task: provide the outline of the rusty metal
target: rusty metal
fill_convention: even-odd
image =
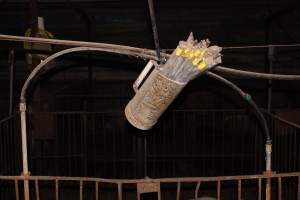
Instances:
[[[180,194],[181,186],[181,182],[177,182],[177,189],[176,196],[176,200],[180,200]]]
[[[242,196],[241,189],[242,191],[241,187],[242,189],[242,184],[241,180],[238,180],[238,200],[242,200]]]
[[[298,176],[298,185],[297,190],[298,196],[298,200],[300,199],[300,176]]]
[[[59,200],[59,183],[58,179],[55,179],[55,200]]]
[[[122,183],[119,183],[117,184],[118,188],[118,200],[122,200]]]
[[[138,90],[133,98],[127,105],[125,109],[125,114],[127,119],[131,124],[137,128],[142,130],[146,130],[150,129],[154,125],[155,125],[158,119],[186,85],[185,83],[181,83],[171,80],[164,76],[155,68],[144,83]]]
[[[271,162],[272,148],[272,144],[270,143],[266,143],[265,147],[266,159],[266,170],[268,173],[271,172],[272,168],[271,170]]]
[[[95,200],[99,200],[99,182],[96,181],[95,184]]]
[[[282,200],[282,182],[281,177],[278,177],[278,200]]]
[[[196,200],[198,199],[198,195],[201,183],[200,181],[199,181],[196,186],[194,197],[195,199]]]
[[[27,141],[27,137],[26,118],[26,104],[25,102],[21,102],[20,105],[19,109],[20,109],[21,128],[21,133],[22,151],[22,157],[23,175],[26,177],[30,175],[28,168],[28,158]],[[29,187],[29,182],[28,180],[24,180],[24,199],[26,200],[30,200]]]
[[[83,180],[80,180],[80,200],[83,200]]]
[[[221,180],[217,181],[217,200],[220,200],[221,198],[221,181],[219,181]]]
[[[262,192],[262,180],[260,177],[258,180],[258,200],[261,200]]]
[[[137,183],[137,199],[140,200],[141,198],[141,194],[148,193],[152,193],[156,192],[157,194],[158,200],[160,200],[161,196],[160,189],[160,183],[158,182],[152,182],[152,179],[151,181],[147,179],[145,179],[144,182],[141,182]]]
[[[39,189],[38,181],[36,178],[35,183],[35,188],[36,200],[40,200],[40,196]]]
[[[267,176],[266,181],[265,195],[265,199],[267,200],[271,200],[271,183],[270,172],[265,172],[266,176]]]
[[[195,190],[195,198],[197,200],[200,186],[200,182],[213,182],[217,183],[218,190],[217,194],[217,198],[220,199],[221,182],[227,182],[238,181],[238,199],[242,199],[242,181],[247,180],[258,181],[259,189],[259,195],[261,192],[261,183],[262,179],[267,181],[273,179],[278,180],[278,184],[281,185],[281,179],[291,177],[296,177],[300,180],[300,172],[295,172],[293,173],[269,174],[255,175],[233,176],[207,177],[182,177],[172,178],[150,179],[151,178],[143,179],[104,179],[100,178],[78,177],[66,177],[44,176],[0,176],[0,180],[3,181],[7,180],[8,181],[15,180],[15,189],[17,192],[17,185],[18,181],[26,181],[24,180],[34,181],[37,189],[40,181],[56,181],[56,200],[58,200],[57,193],[58,195],[58,188],[59,186],[58,181],[69,181],[73,182],[75,181],[80,183],[79,194],[81,200],[83,199],[83,182],[95,182],[95,191],[98,192],[98,183],[108,183],[117,185],[117,190],[118,198],[121,200],[123,194],[122,185],[127,184],[136,185],[137,190],[138,200],[140,200],[140,195],[144,193],[157,193],[159,200],[161,197],[161,183],[177,183],[176,200],[180,199],[179,196],[181,188],[180,183],[197,183]],[[299,196],[299,182],[298,187],[297,194],[294,194]],[[260,200],[260,194],[257,198]],[[95,199],[98,199],[97,194]],[[266,188],[268,187],[266,184]],[[270,198],[270,194],[266,194],[269,195]]]
[[[18,180],[14,180],[15,186],[15,194],[16,200],[17,200],[21,199],[19,197],[19,191]]]

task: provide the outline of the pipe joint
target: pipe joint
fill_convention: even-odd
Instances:
[[[20,112],[26,112],[26,103],[25,102],[22,102],[19,104],[19,108]]]
[[[265,146],[266,158],[266,171],[271,171],[271,160],[272,148],[272,144],[268,144],[268,142]]]

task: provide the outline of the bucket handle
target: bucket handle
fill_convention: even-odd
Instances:
[[[142,82],[143,83],[145,78],[149,73],[152,68],[157,66],[157,63],[153,60],[149,60],[149,61],[145,67],[136,80],[133,85],[133,88],[136,93],[139,89]]]

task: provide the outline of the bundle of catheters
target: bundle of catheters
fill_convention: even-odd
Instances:
[[[174,50],[165,64],[159,67],[160,72],[165,76],[170,79],[182,83],[186,83],[195,78],[202,73],[212,68],[221,62],[221,56],[220,51],[221,53],[222,48],[217,46],[209,46],[210,43],[209,40],[201,40],[199,43],[196,39],[195,41],[192,32],[187,40],[188,41],[180,41],[176,49]]]

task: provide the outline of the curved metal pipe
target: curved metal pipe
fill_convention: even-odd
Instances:
[[[220,76],[211,72],[207,72],[206,74],[211,77],[223,83],[227,86],[231,88],[235,91],[245,100],[246,100],[256,113],[259,119],[258,121],[261,122],[261,125],[264,131],[267,143],[271,141],[271,139],[268,127],[267,122],[261,111],[259,109],[257,105],[251,98],[251,96],[243,91],[237,86],[235,84]]]
[[[253,72],[247,71],[230,68],[221,66],[218,66],[214,68],[214,72],[218,72],[223,75],[234,76],[238,78],[260,79],[279,80],[300,80],[300,75],[290,75],[272,74],[265,73]]]
[[[20,99],[20,106],[21,126],[22,142],[22,146],[23,172],[24,176],[28,176],[29,172],[27,156],[27,141],[26,118],[26,98],[27,90],[34,77],[42,70],[44,66],[56,58],[65,54],[74,52],[87,51],[103,51],[122,54],[129,55],[127,50],[120,50],[102,48],[80,47],[75,48],[67,49],[54,54],[50,56],[39,64],[31,73],[26,80],[22,88]],[[235,85],[229,81],[221,77],[210,72],[207,72],[208,75],[223,82],[224,83],[237,91],[242,97],[247,99],[248,95],[245,93]],[[248,99],[250,103],[257,112],[262,121],[263,127],[265,127],[265,131],[267,138],[267,143],[270,144],[271,142],[268,129],[266,125],[266,120],[260,112],[256,105],[253,101]],[[153,56],[143,54],[144,58],[152,59]],[[24,189],[29,191],[29,185],[24,183]],[[141,53],[134,53],[138,56]],[[268,159],[271,156],[267,156]],[[270,167],[271,165],[266,164]],[[132,52],[129,53],[132,55]],[[270,164],[270,159],[269,162]]]
[[[266,170],[267,172],[271,172],[271,162],[272,146],[272,142],[269,131],[267,123],[265,118],[262,113],[259,109],[255,102],[252,100],[250,95],[244,92],[237,86],[235,84],[220,76],[208,71],[206,74],[211,77],[216,79],[228,86],[234,90],[244,99],[249,103],[256,112],[257,116],[260,119],[257,121],[261,122],[262,127],[263,127],[266,139],[265,148],[266,158],[265,156],[266,166]]]
[[[31,83],[32,79],[37,75],[44,66],[56,58],[61,56],[67,54],[74,52],[90,51],[107,52],[120,54],[132,56],[133,55],[138,57],[142,57],[148,59],[154,59],[157,57],[149,55],[137,53],[129,52],[126,50],[117,50],[102,48],[81,47],[80,47],[74,47],[76,48],[72,48],[61,51],[54,54],[50,56],[39,64],[38,66],[34,68],[34,69],[30,74],[26,80],[22,88],[21,93],[20,99],[21,101],[25,101],[26,97],[26,93],[30,83]]]

